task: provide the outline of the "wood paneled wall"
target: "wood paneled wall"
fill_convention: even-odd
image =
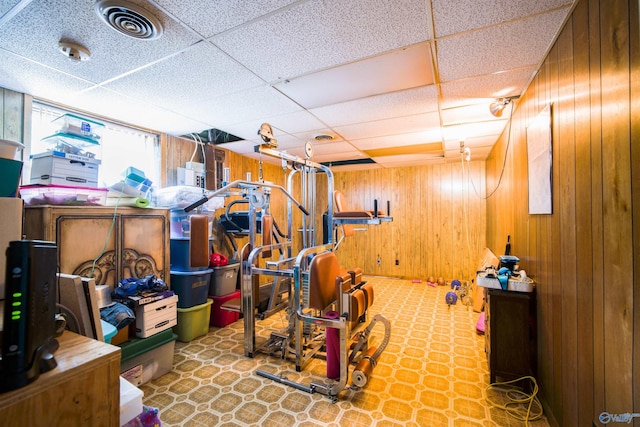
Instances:
[[[512,234],[512,253],[521,258],[521,266],[536,280],[538,301],[538,379],[545,408],[552,425],[573,426],[603,425],[597,420],[602,411],[617,414],[640,412],[640,214],[640,141],[638,0],[580,0],[527,91],[519,101],[513,117],[511,139],[506,132],[487,160],[487,187],[492,188],[497,181],[505,154],[507,159],[503,180],[497,194],[487,202],[487,243],[497,253],[502,250],[505,234]],[[552,105],[553,171],[553,215],[528,215],[527,198],[528,191],[526,128],[547,103]]]
[[[360,266],[367,274],[426,280],[428,276],[441,277],[448,281],[455,279],[470,280],[474,278],[481,251],[485,246],[486,215],[485,194],[485,162],[471,162],[463,169],[460,162],[427,166],[335,173],[335,188],[346,194],[351,209],[372,210],[377,198],[379,210],[386,211],[386,201],[390,201],[393,222],[369,227],[344,240],[336,252],[343,266]]]
[[[473,280],[481,252],[486,245],[485,162],[466,163],[464,170],[460,162],[455,163],[406,168],[382,169],[353,172],[339,172],[334,174],[334,188],[345,193],[351,209],[372,210],[377,198],[379,210],[385,211],[389,200],[393,222],[374,226],[356,226],[360,231],[341,242],[337,252],[341,265],[347,267],[360,266],[366,274],[426,280],[428,276],[442,277],[446,280]],[[246,179],[246,173],[251,172],[253,181],[259,178],[259,161],[226,151],[225,167],[230,167],[230,180]],[[168,137],[167,170],[171,171],[191,158],[193,142],[180,138]],[[318,173],[315,196],[317,221],[315,225],[318,245],[322,242],[322,214],[327,208],[327,176]],[[271,212],[284,232],[287,225],[286,199],[279,191],[272,191]],[[286,176],[289,172],[265,160],[262,173],[265,180],[287,188]],[[214,231],[216,239],[214,244],[217,251],[231,255],[221,230],[217,227]],[[295,211],[293,228],[296,251],[301,248],[298,229],[302,228],[301,215]],[[299,185],[295,185],[293,196],[300,201]],[[167,185],[175,185],[175,177],[168,175]],[[214,214],[217,219],[223,211],[219,210]]]

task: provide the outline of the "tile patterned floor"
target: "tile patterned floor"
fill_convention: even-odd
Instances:
[[[173,371],[142,386],[145,405],[157,407],[164,426],[284,426],[379,427],[404,426],[525,426],[524,422],[511,417],[502,410],[487,404],[487,392],[497,399],[503,399],[495,391],[486,391],[489,378],[483,338],[475,333],[475,325],[479,315],[460,303],[449,307],[445,301],[446,287],[432,287],[407,280],[367,277],[368,282],[374,284],[376,294],[374,306],[370,310],[370,318],[381,312],[392,324],[392,337],[365,389],[343,391],[335,404],[321,394],[310,394],[256,375],[257,369],[285,374],[290,380],[307,384],[313,380],[322,381],[326,372],[326,364],[320,360],[314,361],[301,373],[295,372],[295,363],[262,354],[250,359],[244,356],[242,319],[224,328],[210,328],[209,333],[188,343],[176,342]],[[274,332],[283,330],[285,324],[284,313],[257,322],[257,343]],[[383,327],[377,324],[371,335],[374,344],[383,337]],[[535,427],[549,426],[544,417],[528,424]]]

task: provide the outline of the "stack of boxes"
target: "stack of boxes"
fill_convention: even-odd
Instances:
[[[223,327],[239,319],[239,312],[231,311],[222,309],[221,306],[228,301],[241,298],[241,293],[237,289],[238,274],[240,263],[236,261],[230,261],[227,266],[213,267],[213,273],[209,290],[209,297],[212,302],[210,320],[210,326]]]
[[[190,237],[183,234],[178,235],[172,231],[170,242],[170,264],[171,288],[179,297],[178,309],[178,319],[177,324],[174,328],[174,332],[178,335],[178,341],[188,342],[207,333],[209,326],[211,300],[207,298],[211,277],[213,270],[206,265],[192,266],[190,254]]]
[[[58,127],[57,132],[41,140],[52,148],[48,151],[31,155],[32,162],[30,184],[73,186],[80,186],[94,188],[98,187],[98,176],[100,161],[95,158],[95,151],[99,147],[101,135],[105,126],[101,123],[90,120],[71,114],[65,114],[53,121]]]
[[[70,114],[65,114],[51,122],[57,127],[55,133],[40,140],[48,148],[43,152],[30,155],[31,161],[30,185],[20,186],[20,194],[26,205],[43,205],[47,204],[60,205],[104,205],[106,201],[107,189],[98,188],[98,177],[101,161],[96,158],[96,154],[99,148],[103,130],[105,126],[101,123]]]
[[[178,297],[170,292],[165,292],[144,297],[130,297],[135,303],[135,325],[136,337],[120,344],[122,350],[121,357],[121,375],[134,385],[138,386],[163,375],[172,369],[176,336],[171,328],[177,324],[177,309]]]

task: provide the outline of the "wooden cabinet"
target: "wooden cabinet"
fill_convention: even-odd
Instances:
[[[530,375],[535,377],[537,364],[535,292],[528,293],[493,289],[487,289],[485,311],[485,345],[489,366],[491,383],[495,382],[498,377],[505,380],[510,380]]]
[[[0,394],[0,427],[75,426],[115,427],[119,425],[120,397],[120,348],[79,335],[69,331],[65,331],[58,339],[60,346],[54,354],[57,363],[57,367],[41,375],[28,386]]]
[[[39,239],[57,242],[60,272],[95,278],[97,285],[106,284],[114,286],[123,278],[132,277],[141,278],[153,273],[170,285],[169,236],[169,211],[165,209],[143,209],[124,207],[118,208],[114,215],[114,207],[50,206],[26,206],[25,210],[24,231],[27,239]]]

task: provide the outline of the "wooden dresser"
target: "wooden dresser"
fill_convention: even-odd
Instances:
[[[52,206],[25,206],[24,231],[27,239],[37,239],[57,242],[60,272],[95,278],[96,285],[106,284],[114,286],[123,278],[132,277],[141,278],[153,273],[170,285],[169,234],[169,211],[165,209],[144,209],[125,207],[119,207],[114,215],[114,207]]]
[[[498,377],[504,380],[512,380],[527,376],[536,376],[537,366],[536,313],[535,292],[526,292],[504,291],[497,289],[486,289],[485,322],[485,349],[488,359],[491,383],[495,382]]]
[[[115,427],[119,426],[120,396],[120,349],[121,348],[66,331],[57,339],[60,346],[54,354],[57,364],[56,368],[39,376],[35,381],[25,387],[0,394],[0,427],[35,427],[42,426],[87,427]]]

